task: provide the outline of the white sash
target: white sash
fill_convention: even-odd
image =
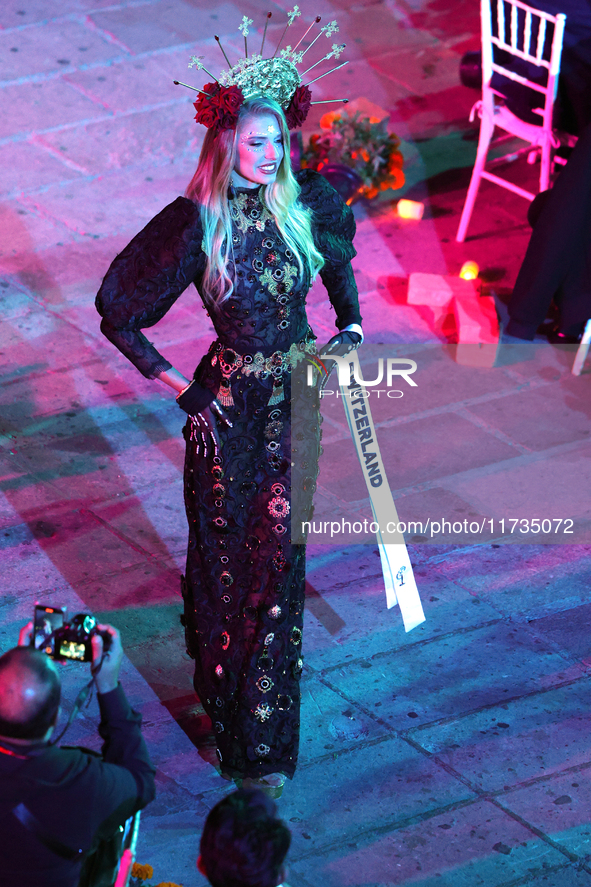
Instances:
[[[349,387],[340,385],[344,408],[368,491],[375,522],[378,526],[377,538],[386,592],[387,608],[399,604],[405,628],[407,632],[423,622],[425,618],[404,538],[397,530],[398,516],[382,460],[371,412],[367,390],[364,386],[357,351],[345,358],[353,364],[354,380]],[[321,355],[322,359],[331,360],[331,355]],[[370,436],[360,434],[361,430],[370,432]],[[388,531],[388,525],[395,530]]]

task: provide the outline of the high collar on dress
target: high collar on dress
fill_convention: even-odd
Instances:
[[[230,183],[228,189],[227,194],[228,200],[232,200],[239,194],[243,193],[256,199],[260,199],[261,190],[264,186],[262,184],[255,188],[251,188],[236,186]]]

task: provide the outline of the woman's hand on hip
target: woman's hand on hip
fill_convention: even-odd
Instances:
[[[197,453],[206,458],[210,456],[219,456],[221,448],[219,429],[220,422],[232,428],[232,424],[222,408],[215,399],[210,405],[195,415],[190,417],[191,425],[191,438],[195,441]]]

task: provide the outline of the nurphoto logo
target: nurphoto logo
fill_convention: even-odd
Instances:
[[[360,378],[359,365],[357,361],[351,361],[349,357],[344,357],[330,354],[328,355],[319,355],[321,360],[332,360],[337,364],[339,385],[343,388],[349,388],[351,380],[351,369],[357,386],[368,387],[381,385],[386,375],[386,387],[392,390],[395,377],[401,377],[410,387],[417,387],[417,383],[410,377],[417,371],[417,362],[408,358],[379,358],[376,378],[371,380],[364,378]],[[313,364],[311,362],[307,368],[307,385],[314,386]],[[398,390],[389,392],[389,396],[403,397],[403,392]],[[323,391],[323,397],[330,392]]]

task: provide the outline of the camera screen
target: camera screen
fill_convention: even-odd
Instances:
[[[60,657],[76,660],[85,661],[86,646],[83,642],[82,644],[71,641],[64,641],[60,644],[59,653]]]
[[[51,637],[54,631],[62,626],[64,622],[64,613],[60,610],[54,610],[53,608],[37,606],[35,609],[34,628],[34,644],[35,648],[42,651],[51,656],[54,654],[55,646],[54,638]]]

